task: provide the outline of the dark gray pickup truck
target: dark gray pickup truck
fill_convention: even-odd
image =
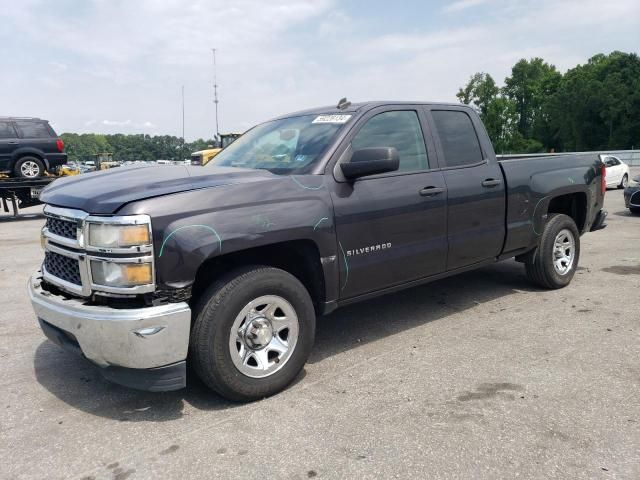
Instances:
[[[187,362],[208,386],[228,399],[244,401],[265,397],[284,389],[301,371],[312,349],[316,317],[348,304],[512,258],[524,263],[529,278],[543,288],[562,288],[570,282],[578,264],[581,234],[604,227],[605,168],[597,155],[497,159],[479,117],[467,106],[429,103],[377,102],[357,104],[341,103],[336,107],[319,108],[287,115],[252,128],[206,166],[131,167],[57,180],[42,193],[46,218],[41,237],[46,255],[42,267],[29,281],[29,295],[43,331],[51,340],[88,358],[112,381],[135,388],[159,391],[185,387]]]

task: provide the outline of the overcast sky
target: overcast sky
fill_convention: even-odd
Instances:
[[[354,101],[381,99],[453,101],[458,88],[476,71],[487,71],[501,84],[518,58],[540,56],[564,71],[600,52],[640,50],[640,0],[497,0],[423,1],[241,0],[0,0],[0,49],[2,68],[0,79],[0,115],[40,116],[49,119],[59,132],[181,134],[181,85],[185,86],[186,138],[209,137],[215,132],[211,48],[217,48],[221,131],[242,131],[256,123],[289,111],[336,103],[343,95]]]

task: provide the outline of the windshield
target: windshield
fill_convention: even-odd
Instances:
[[[207,165],[261,169],[268,170],[276,174],[300,174],[309,173],[331,143],[342,126],[350,119],[352,115],[307,115],[276,120],[259,125],[247,132],[223,150]]]

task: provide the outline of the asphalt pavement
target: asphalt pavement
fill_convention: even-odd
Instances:
[[[199,478],[481,478],[640,479],[640,216],[632,216],[624,207],[621,190],[609,190],[605,202],[610,214],[607,229],[583,236],[579,270],[570,286],[558,291],[542,291],[527,282],[522,265],[511,261],[341,309],[318,321],[317,338],[310,361],[294,385],[277,396],[250,404],[228,403],[191,378],[187,389],[164,394],[139,392],[107,383],[92,365],[49,342],[40,331],[25,292],[27,279],[43,259],[38,234],[43,222],[40,207],[28,208],[19,220],[0,213],[0,479],[65,478],[88,479]]]

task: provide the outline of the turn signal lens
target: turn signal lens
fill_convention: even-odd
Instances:
[[[153,283],[151,263],[119,263],[93,260],[91,263],[91,271],[94,284],[113,287],[130,287],[149,284]]]
[[[127,283],[136,285],[145,284],[151,283],[152,279],[152,273],[151,264],[147,263],[142,264],[125,264],[125,267],[123,269],[123,277]]]
[[[147,225],[135,225],[131,226],[121,227],[120,234],[120,245],[126,246],[137,245],[145,245],[150,243],[149,232]]]

